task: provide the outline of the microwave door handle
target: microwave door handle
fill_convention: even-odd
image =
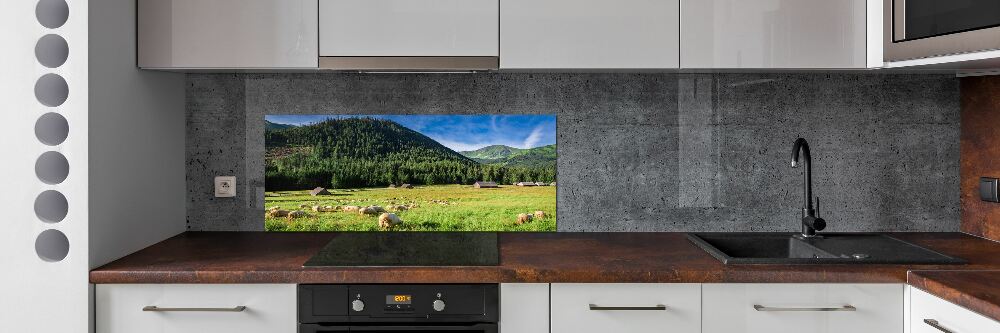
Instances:
[[[906,39],[905,22],[906,22],[905,7],[906,0],[884,0],[887,1],[891,1],[891,11],[889,19],[891,20],[891,30],[892,42],[900,41]]]

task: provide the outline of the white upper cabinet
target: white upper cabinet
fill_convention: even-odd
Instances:
[[[317,39],[317,0],[138,0],[138,65],[142,68],[184,69],[189,68],[316,68],[318,64]]]
[[[405,0],[138,0],[138,63],[141,68],[183,69],[465,69],[622,69],[825,69],[873,68],[882,66],[882,2],[861,0]]]
[[[865,0],[681,0],[681,68],[861,68],[881,66],[881,30],[880,1],[874,1],[872,17],[867,14],[869,7]],[[869,34],[873,35],[872,43],[868,43]]]
[[[504,0],[501,2],[500,47],[501,52],[500,69],[648,69],[678,68],[679,0]]]
[[[495,57],[499,55],[499,0],[319,0],[319,38],[320,56],[327,57]]]

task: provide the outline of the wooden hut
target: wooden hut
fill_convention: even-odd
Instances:
[[[399,186],[399,188],[410,189],[414,188],[413,185],[409,184],[403,184]]]
[[[331,195],[331,193],[326,189],[321,187],[317,187],[309,192],[311,196],[327,195]]]
[[[492,181],[476,181],[473,186],[476,188],[497,188],[499,187],[497,183]]]
[[[537,185],[533,182],[519,182],[515,184],[518,186],[535,186]]]

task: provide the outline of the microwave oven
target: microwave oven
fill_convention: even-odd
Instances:
[[[1000,49],[1000,0],[884,0],[883,7],[884,60],[888,62],[918,59]]]

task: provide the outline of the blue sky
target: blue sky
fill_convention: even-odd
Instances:
[[[279,124],[302,125],[310,124],[333,118],[352,118],[367,117],[391,120],[423,134],[456,151],[468,151],[491,145],[505,145],[518,148],[532,148],[556,143],[556,115],[266,115],[265,120]]]

